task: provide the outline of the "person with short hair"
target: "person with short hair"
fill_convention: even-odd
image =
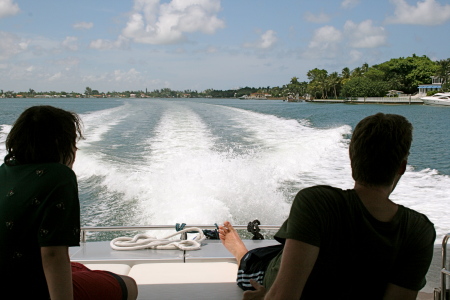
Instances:
[[[243,299],[368,299],[403,300],[416,299],[419,290],[425,286],[425,276],[431,263],[436,235],[434,226],[425,215],[395,203],[389,197],[406,170],[409,151],[412,141],[412,126],[406,118],[399,115],[379,113],[362,119],[356,126],[351,139],[349,151],[354,182],[354,189],[344,190],[329,186],[316,186],[303,189],[295,197],[289,216],[275,236],[281,244],[276,252],[261,248],[248,251],[236,231],[228,221],[219,227],[219,234],[223,244],[239,261],[238,284],[245,290]]]
[[[79,246],[80,234],[80,209],[76,176],[72,169],[77,150],[76,145],[77,139],[82,138],[81,121],[77,114],[50,106],[34,106],[25,110],[16,121],[6,139],[7,154],[0,168],[0,269],[2,269],[0,298],[5,299],[118,299],[137,299],[137,285],[131,277],[119,275],[105,271],[91,271],[82,264],[69,262],[68,246]]]

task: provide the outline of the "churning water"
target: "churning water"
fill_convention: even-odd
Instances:
[[[328,184],[346,189],[353,187],[348,152],[349,138],[356,123],[365,116],[378,112],[404,114],[415,126],[413,145],[408,168],[392,196],[393,201],[426,214],[436,226],[439,243],[444,233],[450,232],[450,142],[448,136],[450,107],[407,106],[288,103],[280,101],[250,101],[207,99],[173,100],[141,99],[113,99],[99,100],[91,99],[41,100],[0,101],[0,156],[5,154],[4,142],[13,122],[24,108],[41,102],[78,112],[83,119],[86,139],[79,142],[76,162],[74,168],[79,180],[82,226],[173,224],[177,223],[214,224],[228,220],[236,224],[244,224],[257,218],[264,224],[280,224],[286,219],[293,198],[300,189],[317,184]]]

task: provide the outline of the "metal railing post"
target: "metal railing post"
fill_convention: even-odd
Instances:
[[[446,276],[450,276],[450,272],[446,269],[446,263],[447,247],[447,243],[450,236],[449,232],[443,239],[442,243],[442,247],[441,251],[442,251],[441,255],[442,255],[441,283],[440,300],[445,300],[446,298],[447,291],[446,286]]]

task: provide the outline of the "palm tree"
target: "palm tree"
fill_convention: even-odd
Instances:
[[[316,93],[320,91],[322,100],[327,98],[328,83],[327,79],[328,75],[328,73],[326,70],[322,69],[315,68],[315,69],[308,71],[307,76],[310,81],[309,87],[311,94],[315,95]]]
[[[86,87],[85,91],[86,97],[89,97],[92,93],[92,89],[90,87]]]
[[[351,77],[362,77],[363,73],[363,71],[361,67],[356,67],[356,68],[352,70],[351,75]]]
[[[35,90],[30,88],[29,91],[29,95],[31,95],[31,97],[34,97],[35,93]]]
[[[344,84],[350,79],[351,75],[350,69],[347,67],[346,67],[342,69],[341,74],[341,83]]]
[[[364,63],[361,68],[362,74],[366,73],[369,69],[369,67],[368,63]]]
[[[439,77],[444,81],[441,83],[448,85],[450,82],[449,83],[450,73],[450,58],[442,60],[441,60],[437,62],[438,66],[438,69],[436,73],[435,72],[435,76]]]
[[[290,83],[293,84],[298,84],[299,82],[298,83],[298,78],[296,77],[292,77]]]
[[[333,87],[333,88],[335,99],[337,99],[337,91],[336,87],[340,84],[341,80],[337,72],[332,72],[328,77],[328,81],[329,85]]]

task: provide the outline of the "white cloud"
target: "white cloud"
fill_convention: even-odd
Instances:
[[[90,43],[89,47],[93,49],[103,50],[118,49],[124,49],[128,47],[128,39],[122,36],[119,36],[117,40],[115,41],[100,39],[95,40]]]
[[[117,82],[133,82],[142,78],[140,72],[133,68],[125,72],[124,72],[120,70],[116,70],[113,72],[113,76],[112,80],[116,81]]]
[[[77,57],[68,57],[61,59],[52,61],[53,64],[59,66],[67,67],[71,67],[79,65],[80,61],[81,60]]]
[[[312,39],[308,46],[308,49],[306,55],[316,57],[324,56],[329,57],[334,57],[339,49],[339,44],[343,38],[343,34],[339,30],[332,26],[324,26],[314,31],[314,34]]]
[[[218,49],[217,48],[213,46],[209,46],[206,50],[206,53],[212,54],[210,53],[217,53],[218,51]]]
[[[354,49],[351,49],[349,53],[349,59],[348,63],[354,64],[352,63],[359,62],[364,54]]]
[[[73,51],[77,51],[78,49],[78,38],[76,37],[71,36],[67,36],[66,38],[61,44],[63,48]]]
[[[53,81],[58,80],[62,78],[62,74],[61,72],[57,72],[57,73],[53,75],[48,78],[49,81]]]
[[[147,75],[133,68],[126,71],[118,69],[110,72],[106,72],[99,74],[94,75],[92,74],[84,76],[83,75],[81,79],[84,84],[88,83],[90,85],[98,87],[100,91],[101,89],[108,90],[111,86],[116,87],[120,87],[119,90],[133,90],[142,89],[142,87],[147,87],[162,88],[160,86],[169,87],[169,83],[163,81],[159,79],[149,79]]]
[[[1,31],[0,32],[0,60],[9,58],[22,52],[26,50],[27,50],[29,42],[23,40],[13,34]]]
[[[18,13],[20,10],[19,6],[11,0],[0,0],[0,18],[1,18],[14,15]]]
[[[131,70],[126,71],[118,70],[114,70],[113,72],[109,72],[98,75],[88,75],[83,77],[83,81],[86,82],[100,82],[104,81],[111,82],[129,82],[127,83],[139,82],[143,80],[143,77],[140,72],[133,68],[129,69]]]
[[[359,4],[360,0],[345,0],[341,3],[341,7],[346,8],[352,8]]]
[[[312,23],[326,23],[330,21],[330,17],[326,14],[322,12],[318,15],[314,15],[314,14],[310,12],[306,12],[304,16],[305,20]]]
[[[389,17],[385,20],[389,23],[405,24],[426,25],[439,25],[444,23],[450,19],[450,4],[442,5],[434,0],[426,0],[417,2],[417,6],[411,6],[404,0],[390,0],[395,6],[394,16]]]
[[[158,0],[135,0],[133,10],[125,28],[122,31],[123,36],[139,43],[154,44],[169,44],[179,42],[185,40],[185,33],[200,32],[207,34],[213,34],[217,30],[225,26],[224,22],[215,15],[221,10],[220,0],[173,0],[167,3],[162,3]]]
[[[351,21],[347,21],[344,26],[344,33],[348,38],[350,42],[350,46],[356,48],[373,48],[382,46],[386,44],[387,36],[384,27],[376,27],[372,25],[372,20],[367,20],[357,24]]]
[[[277,41],[278,39],[274,30],[268,30],[262,34],[261,35],[258,41],[257,41],[253,43],[246,43],[245,42],[244,47],[251,48],[268,49],[272,47]]]
[[[73,25],[74,30],[75,29],[90,29],[92,28],[94,24],[91,22],[80,22]]]

